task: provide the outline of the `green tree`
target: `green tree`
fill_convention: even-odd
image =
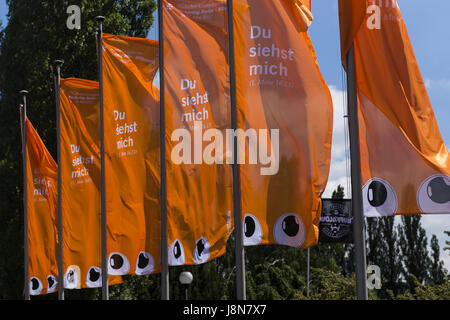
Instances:
[[[344,199],[345,195],[344,191],[344,187],[339,184],[336,189],[332,193],[332,199]]]
[[[382,261],[382,256],[380,244],[382,240],[381,227],[380,218],[376,217],[366,218],[366,231],[367,239],[366,237],[367,247],[367,253],[368,264],[380,265]]]
[[[401,219],[402,223],[398,226],[399,240],[399,245],[401,250],[403,261],[403,268],[402,273],[405,279],[412,279],[408,276],[413,274],[420,283],[425,283],[429,278],[429,273],[431,262],[428,254],[427,243],[428,243],[425,230],[421,226],[421,215],[412,215],[410,216],[402,216]],[[410,288],[414,288],[414,285],[411,281],[409,282]]]
[[[445,241],[446,247],[444,247],[445,252],[446,251],[448,250],[450,251],[450,241],[447,240]],[[448,236],[450,236],[450,231],[444,231],[444,233]],[[450,252],[449,253],[450,256]]]
[[[28,115],[51,153],[56,156],[55,109],[52,66],[54,59],[60,59],[64,61],[62,72],[63,77],[76,77],[97,80],[97,64],[95,34],[97,26],[95,17],[100,14],[105,15],[104,32],[144,37],[153,23],[152,13],[156,7],[154,0],[131,1],[127,0],[89,0],[59,1],[7,0],[9,22],[0,34],[0,117],[2,121],[0,128],[1,139],[0,144],[0,199],[2,203],[0,218],[0,254],[5,258],[0,259],[0,296],[7,298],[18,298],[22,296],[23,280],[23,252],[22,182],[20,130],[18,108],[20,101],[19,91],[26,88],[29,92],[28,101]],[[66,8],[73,4],[79,5],[82,10],[81,30],[69,30],[66,26],[67,15]],[[68,294],[77,295],[78,291]]]
[[[395,300],[450,300],[450,282],[448,278],[440,285],[423,285],[412,273],[409,277],[408,282],[411,283],[411,288],[405,291],[406,292],[395,297]]]
[[[320,268],[311,268],[311,293],[309,300],[356,300],[356,284],[354,275],[351,277],[345,277],[341,274]],[[304,300],[309,299],[301,292],[297,292],[292,299],[297,300]],[[377,296],[373,291],[369,291],[368,294],[370,300],[376,300]]]
[[[432,260],[430,272],[430,284],[437,285],[442,284],[445,280],[444,262],[440,259],[440,248],[438,240],[436,235],[433,234],[431,240],[430,244],[431,248],[431,258]]]
[[[381,233],[380,252],[381,257],[380,264],[382,275],[382,288],[381,292],[385,295],[387,290],[391,290],[395,296],[402,290],[403,282],[401,282],[402,262],[402,257],[400,248],[398,244],[398,234],[395,227],[395,216],[386,217],[380,218],[380,229]]]

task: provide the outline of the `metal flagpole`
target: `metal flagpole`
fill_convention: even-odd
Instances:
[[[58,223],[57,227],[58,231],[58,281],[59,285],[58,290],[58,300],[64,300],[64,286],[63,245],[62,220],[63,216],[62,209],[62,196],[61,187],[62,183],[61,176],[61,148],[60,125],[60,74],[62,63],[59,59],[54,62],[54,72],[56,105],[57,145],[57,152],[58,174],[57,180],[58,198]]]
[[[100,120],[100,146],[101,168],[101,259],[102,267],[101,265],[102,285],[102,300],[109,300],[108,273],[107,258],[107,245],[106,228],[107,224],[106,209],[106,186],[105,163],[105,153],[104,130],[104,110],[103,87],[103,77],[102,56],[103,52],[102,47],[102,38],[103,30],[102,25],[105,18],[102,16],[97,16],[96,19],[98,23],[97,43],[98,57],[99,85]]]
[[[368,298],[366,279],[366,256],[364,215],[362,201],[361,176],[360,147],[358,119],[357,98],[354,47],[352,44],[347,56],[347,84],[348,106],[348,115],[350,143],[351,167],[352,197],[352,207],[354,222],[353,230],[354,234],[355,250],[356,291],[358,300],[367,300]]]
[[[167,191],[166,168],[166,153],[165,155],[166,147],[165,138],[166,134],[165,127],[165,94],[164,71],[164,60],[163,17],[163,0],[158,0],[158,18],[159,38],[158,36],[159,44],[159,71],[160,93],[160,155],[161,185],[160,190],[161,212],[161,300],[169,300],[169,276],[168,253],[167,217]]]
[[[58,200],[58,223],[57,227],[58,231],[58,281],[59,285],[58,294],[58,300],[64,300],[64,279],[63,252],[63,248],[62,221],[62,197],[61,186],[62,182],[61,177],[61,150],[60,127],[60,70],[63,62],[57,59],[54,63],[55,79],[54,77],[55,83],[56,111],[57,137],[57,152],[58,174],[57,180]]]
[[[27,159],[26,146],[27,142],[26,121],[27,116],[26,101],[26,97],[29,91],[23,90],[20,93],[22,97],[21,123],[22,137],[22,146],[23,168],[23,199],[24,221],[24,296],[25,300],[30,300],[30,292],[29,269],[28,229],[28,206],[27,199],[28,201],[27,186]]]
[[[235,240],[236,270],[236,296],[237,300],[246,300],[245,269],[245,256],[243,240],[243,228],[241,202],[241,197],[240,168],[238,164],[238,140],[236,135],[233,145],[233,162],[232,166],[233,176],[233,204],[234,218]],[[227,0],[228,16],[229,53],[229,68],[230,86],[231,108],[231,125],[233,130],[237,130],[237,115],[236,92],[236,79],[235,70],[234,47],[233,7],[233,0]]]

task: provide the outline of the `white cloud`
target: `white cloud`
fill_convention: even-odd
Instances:
[[[450,79],[442,79],[436,80],[428,78],[427,77],[424,81],[425,85],[428,90],[433,89],[443,89],[450,90]]]
[[[349,165],[349,159],[347,158],[346,135],[345,124],[346,118],[344,118],[344,107],[346,107],[346,92],[338,89],[334,86],[329,86],[333,101],[334,118],[333,129],[332,151],[331,160],[330,172],[327,187],[323,195],[326,198],[331,197],[332,192],[336,189],[339,184],[343,187],[346,197],[350,197],[350,190],[348,190],[348,186],[350,179],[347,175],[347,165]]]

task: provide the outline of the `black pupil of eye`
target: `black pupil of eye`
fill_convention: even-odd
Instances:
[[[100,277],[100,272],[99,272],[93,268],[91,268],[89,272],[89,277],[92,282],[96,282]]]
[[[295,216],[289,216],[283,219],[283,230],[288,236],[292,237],[296,236],[299,230],[299,225],[296,220]]]
[[[32,283],[32,290],[37,290],[39,287],[39,282],[38,280],[33,278],[31,281]]]
[[[147,265],[148,267],[149,262],[149,258],[148,258],[142,253],[139,254],[138,263],[138,267],[142,269],[146,267]]]
[[[383,205],[386,202],[387,198],[387,190],[383,183],[382,183],[378,181],[373,181],[369,186],[368,191],[369,189],[368,196],[368,200],[371,206],[375,207],[379,207]]]
[[[256,227],[254,220],[250,217],[247,216],[245,219],[245,235],[246,237],[250,237],[254,234]]]
[[[52,288],[55,282],[54,281],[53,277],[48,277],[48,283],[50,288]]]
[[[123,258],[119,255],[117,254],[113,254],[110,259],[110,263],[113,269],[119,269],[123,266],[124,262]]]
[[[199,256],[200,256],[205,248],[203,239],[200,239],[197,243],[197,249]]]
[[[450,201],[450,186],[446,184],[443,178],[441,177],[436,177],[429,182],[427,190],[429,198],[434,202],[441,204],[443,204],[449,201]]]
[[[177,241],[174,246],[173,252],[176,259],[178,259],[181,255],[181,250],[179,242]]]

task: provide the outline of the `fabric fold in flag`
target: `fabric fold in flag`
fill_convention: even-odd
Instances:
[[[405,214],[450,213],[450,156],[441,136],[428,94],[416,60],[406,27],[396,0],[382,1],[353,1],[339,0],[342,57],[343,61],[353,43],[354,48],[360,136],[362,183],[364,212],[367,217]]]

